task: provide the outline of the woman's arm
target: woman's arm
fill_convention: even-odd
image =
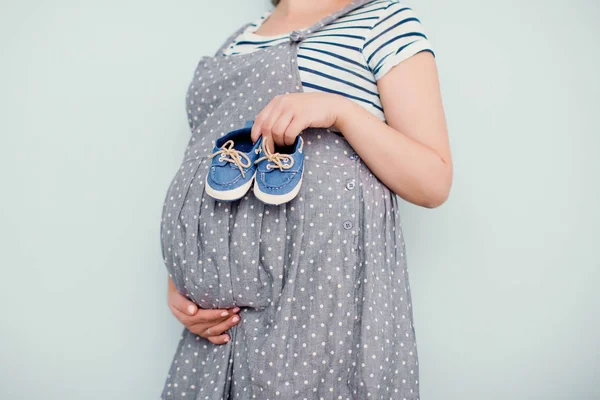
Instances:
[[[363,160],[380,180],[401,197],[410,202],[424,207],[433,208],[443,204],[449,196],[453,173],[452,161],[445,118],[440,91],[437,69],[434,58],[429,52],[423,52],[413,56],[392,68],[378,83],[378,87],[387,122],[382,122],[361,106],[345,97],[333,95],[330,100],[337,104],[333,107],[336,112],[334,126],[339,129]]]
[[[421,52],[407,59],[395,66],[377,82],[387,124],[378,119],[360,105],[341,95],[326,93],[294,93],[276,96],[256,117],[252,130],[252,140],[257,140],[259,136],[270,138],[278,145],[292,144],[301,131],[310,127],[336,127],[346,138],[366,164],[381,181],[402,198],[414,204],[429,208],[439,207],[448,198],[452,182],[453,170],[447,130],[434,56],[427,52]]]
[[[395,66],[379,80],[378,85],[387,123],[382,122],[361,106],[341,95],[320,92],[294,93],[276,96],[261,111],[256,117],[252,129],[252,140],[257,140],[259,136],[269,139],[268,144],[291,145],[302,130],[311,127],[336,127],[346,138],[363,160],[380,180],[399,196],[412,203],[429,208],[434,208],[444,203],[448,197],[452,181],[453,170],[435,60],[430,53],[423,52],[415,55]]]

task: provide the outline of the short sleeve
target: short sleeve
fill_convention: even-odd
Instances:
[[[394,66],[416,54],[425,51],[429,52],[435,57],[431,44],[425,33],[420,20],[413,9],[395,1],[382,11],[377,21],[371,28],[365,39],[363,47],[363,55],[376,80],[380,79]]]

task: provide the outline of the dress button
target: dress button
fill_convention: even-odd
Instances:
[[[357,160],[359,157],[357,153],[353,153],[348,157],[352,160]]]
[[[292,41],[297,42],[301,40],[301,37],[300,32],[296,31],[292,31],[289,36]]]
[[[353,225],[351,221],[347,220],[348,221],[344,221],[343,225],[344,229],[348,230],[352,228]]]
[[[353,190],[355,187],[355,182],[351,180],[346,183],[346,188],[349,190]]]

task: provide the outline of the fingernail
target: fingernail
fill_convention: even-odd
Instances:
[[[232,321],[235,322],[239,321],[239,317],[237,315],[233,317]]]
[[[234,313],[238,312],[239,310],[240,312],[240,308],[239,307],[235,307],[233,310]]]
[[[189,305],[188,308],[188,312],[191,316],[192,315],[195,313],[195,306],[191,305]]]
[[[229,315],[230,314],[226,311],[225,311],[221,313],[222,314],[220,315],[224,317]]]
[[[225,337],[224,341],[227,342],[231,339],[227,336],[228,337]]]

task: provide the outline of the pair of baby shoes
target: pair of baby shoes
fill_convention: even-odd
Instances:
[[[206,193],[218,201],[234,201],[243,197],[254,183],[253,192],[258,199],[267,204],[278,205],[285,203],[293,199],[299,192],[302,181],[304,167],[303,138],[299,135],[292,146],[275,147],[276,152],[271,153],[267,145],[267,141],[261,136],[254,144],[250,135],[253,121],[247,121],[244,127],[233,131],[216,140],[212,155],[211,165],[206,178]]]

